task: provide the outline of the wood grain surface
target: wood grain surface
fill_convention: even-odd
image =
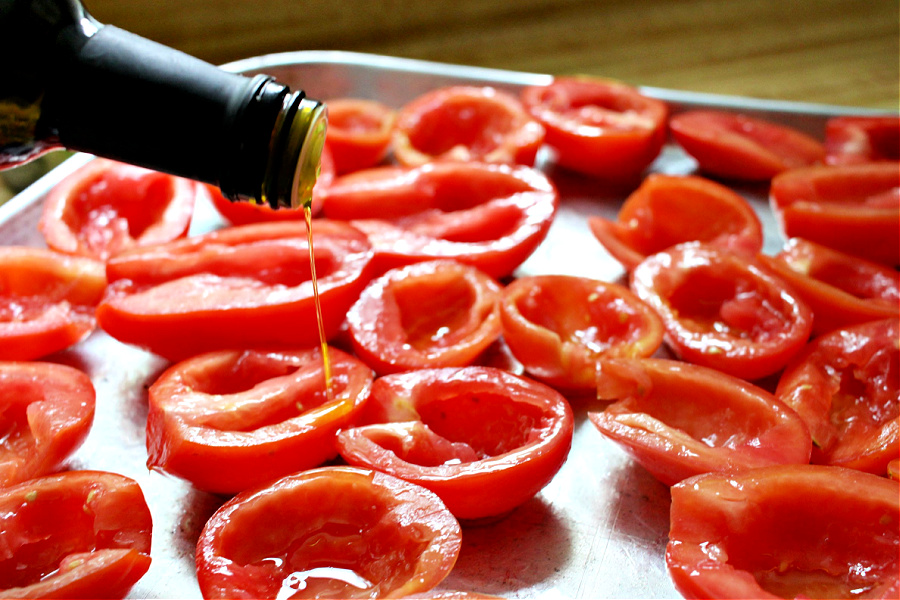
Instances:
[[[453,0],[85,0],[88,9],[102,22],[116,25],[215,63],[275,52],[317,49],[349,50],[451,63],[557,74],[583,73],[610,77],[634,84],[713,93],[897,110],[900,99],[900,2],[892,0]]]

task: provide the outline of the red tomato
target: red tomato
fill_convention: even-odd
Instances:
[[[327,398],[322,356],[320,349],[276,352],[253,351],[222,351],[203,354],[171,366],[150,388],[147,428],[148,467],[183,477],[200,489],[222,494],[233,494],[297,471],[317,466],[338,455],[333,441],[337,430],[352,423],[368,398],[372,379],[371,369],[355,358],[332,347],[329,351],[332,379],[333,401]]]
[[[284,221],[234,227],[166,244],[125,252],[110,260],[107,267],[110,284],[96,314],[101,327],[118,340],[144,347],[173,361],[216,349],[267,347],[295,348],[318,345],[319,339],[305,223]],[[346,313],[370,278],[368,267],[373,253],[364,234],[347,224],[318,220],[313,223],[316,269],[326,335],[330,338],[337,332]]]
[[[233,225],[241,225],[268,221],[305,220],[303,207],[273,209],[267,204],[258,203],[247,201],[231,201],[224,197],[219,189],[210,185],[204,185],[203,190],[217,211]],[[311,213],[314,217],[321,212],[322,202],[322,190],[328,187],[335,178],[335,164],[330,146],[327,142],[323,148],[318,177],[314,186],[311,203]]]
[[[881,598],[898,597],[898,497],[898,482],[847,469],[805,465],[767,467],[734,474],[705,474],[685,480],[672,488],[670,529],[665,561],[676,587],[686,598]]]
[[[812,455],[812,462],[849,467],[880,475],[886,474],[888,462],[898,456],[900,431],[898,396],[900,392],[900,322],[896,317],[836,330],[813,341],[790,363],[780,378],[776,392],[777,397],[796,411],[808,425],[816,445]]]
[[[900,480],[900,459],[896,458],[889,462],[887,470],[888,475],[891,479],[895,480]]]
[[[60,364],[37,362],[0,362],[0,430],[4,431],[0,443],[0,487],[4,487],[46,474],[56,468],[82,444],[92,424],[95,405],[95,390],[89,377],[77,369]]]
[[[501,328],[498,307],[501,289],[497,282],[477,269],[454,261],[445,260],[420,263],[392,270],[370,283],[347,314],[349,333],[355,353],[380,374],[429,367],[466,366],[500,336]]]
[[[593,390],[596,385],[596,364],[600,357],[642,357],[652,355],[662,343],[663,324],[653,310],[624,287],[587,278],[562,275],[520,277],[505,288],[500,306],[504,338],[512,353],[523,365],[529,374],[559,389],[574,390]]]
[[[806,239],[840,251],[894,267],[900,264],[900,167],[896,161],[855,165],[813,167],[786,172],[773,179],[770,190],[770,202],[786,238],[796,237]]]
[[[383,471],[429,489],[438,495],[457,518],[471,520],[500,517],[527,501],[545,486],[562,466],[570,449],[573,432],[573,414],[565,398],[551,388],[497,369],[485,367],[427,369],[384,376],[375,381],[364,421],[371,424],[340,431],[337,442],[340,454],[350,464]]]
[[[451,258],[476,267],[495,278],[507,276],[533,252],[546,236],[557,209],[559,198],[557,190],[546,176],[532,168],[478,163],[436,163],[417,168],[386,167],[362,171],[337,178],[325,193],[324,214],[330,218],[352,221],[368,235],[374,247],[376,268],[383,272],[391,268],[434,259]]]
[[[95,327],[94,309],[103,295],[107,283],[103,263],[86,257],[68,256],[46,249],[27,247],[0,247],[0,360],[32,360],[69,347],[86,337]]]
[[[763,236],[760,220],[751,205],[739,194],[719,184],[700,177],[651,174],[641,184],[639,188],[628,197],[620,209],[616,222],[599,217],[590,217],[587,222],[593,234],[614,258],[630,271],[647,256],[684,242],[697,241],[730,250],[755,254],[762,250]]]
[[[526,87],[520,94],[526,109],[546,128],[546,144],[555,150],[557,164],[577,172],[604,179],[618,181],[630,180],[638,176],[659,154],[665,141],[668,106],[662,101],[645,96],[633,87],[614,81],[585,77],[562,77],[545,86]]]
[[[737,471],[775,464],[808,463],[811,450],[810,434],[803,422],[795,413],[764,390],[742,380],[708,368],[666,359],[600,359],[597,378],[598,399],[616,401],[601,412],[588,412],[589,418],[601,433],[615,442],[664,484],[672,485],[690,476],[708,472]]]
[[[636,294],[659,313],[666,329],[666,341],[677,356],[693,363],[714,368],[745,379],[758,379],[779,371],[807,342],[812,328],[812,313],[805,303],[788,291],[782,281],[768,274],[750,260],[740,255],[697,244],[682,244],[651,256],[632,272],[631,285]]]
[[[138,484],[129,478],[111,473],[87,471],[71,471],[25,482],[0,491],[0,512],[3,516],[0,531],[0,587],[1,598],[122,598],[150,567],[151,515]]]
[[[50,248],[63,252],[103,260],[127,248],[166,242],[182,237],[186,234],[192,217],[195,198],[200,184],[166,174],[105,159],[95,159],[66,178],[49,192],[45,201],[39,228]]]
[[[829,119],[826,124],[826,163],[835,165],[864,163],[885,160],[897,162],[900,158],[900,117],[895,116],[842,116]]]
[[[338,98],[327,101],[327,112],[328,120],[327,139],[333,156],[335,169],[338,174],[342,174],[376,166],[384,160],[390,148],[392,134],[396,117],[396,111],[378,101],[353,98]]]
[[[813,311],[813,335],[819,335],[836,328],[897,315],[900,301],[900,277],[896,270],[881,264],[871,262],[804,240],[794,238],[788,241],[784,249],[775,257],[758,255],[759,261],[788,284],[792,289]]]
[[[767,180],[786,170],[822,163],[825,158],[825,146],[817,140],[792,128],[742,114],[713,110],[694,110],[671,116],[669,123],[671,134],[681,147],[698,162],[699,170],[710,175],[736,180]]]
[[[455,564],[461,545],[461,530],[458,522],[435,495],[420,487],[382,473],[349,467],[324,467],[285,477],[264,488],[243,492],[223,505],[208,521],[199,538],[196,555],[198,581],[204,598],[396,598],[431,589],[443,580]]]
[[[391,143],[395,158],[401,165],[418,166],[437,160],[468,161],[515,164],[530,166],[534,164],[537,152],[544,140],[544,128],[529,115],[516,97],[492,87],[462,86],[450,86],[427,92],[399,109]]]

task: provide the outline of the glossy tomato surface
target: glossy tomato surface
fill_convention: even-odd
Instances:
[[[72,471],[28,481],[0,491],[0,511],[3,515],[0,542],[4,550],[0,559],[0,598],[122,598],[149,568],[152,524],[150,513],[141,490],[136,482],[119,474],[91,471]]]
[[[900,305],[900,276],[896,270],[885,265],[869,261],[805,240],[794,238],[786,243],[784,249],[774,257],[763,255],[757,256],[760,262],[788,284],[792,289],[813,311],[813,335],[819,335],[840,327],[896,316]]]
[[[368,235],[374,247],[376,268],[380,271],[427,260],[452,259],[475,266],[495,278],[507,276],[531,255],[546,236],[557,210],[559,195],[554,185],[545,175],[531,168],[479,163],[434,163],[417,168],[385,167],[361,171],[338,178],[325,192],[324,215],[332,219],[349,220]]]
[[[501,333],[499,306],[501,287],[495,280],[474,267],[453,261],[445,260],[419,263],[391,270],[369,284],[347,314],[348,331],[355,353],[380,374],[429,367],[465,366],[473,362]]]
[[[652,355],[662,343],[664,329],[660,319],[652,309],[625,287],[587,278],[563,275],[544,275],[518,278],[505,287],[500,305],[504,340],[517,360],[521,362],[529,374],[558,389],[590,391],[596,387],[596,364],[600,357],[644,357]]]
[[[825,147],[821,142],[795,129],[769,121],[738,113],[714,110],[693,110],[671,116],[669,123],[670,132],[681,147],[696,160],[700,171],[712,176],[738,180],[768,180],[786,170],[822,163],[825,159]]]
[[[731,472],[775,464],[805,464],[809,462],[811,443],[809,431],[801,419],[789,408],[764,390],[742,380],[709,368],[666,359],[600,359],[597,376],[598,399],[615,401],[602,411],[589,413],[590,420],[603,435],[614,441],[664,484],[672,485],[688,477],[708,472]]]
[[[883,598],[898,597],[898,513],[898,483],[885,478],[838,467],[807,465],[763,467],[735,474],[705,474],[683,481],[671,489],[670,532],[665,561],[677,589],[687,598]]]
[[[140,346],[172,360],[218,349],[265,347],[297,348],[319,344],[306,226],[303,222],[285,221],[231,227],[167,244],[124,252],[107,263],[110,285],[97,311],[98,324],[117,340]],[[313,225],[316,270],[326,336],[335,336],[348,310],[370,278],[371,247],[365,235],[348,224],[316,220]]]
[[[848,164],[856,164],[880,161],[900,161],[900,117],[895,116],[843,116],[830,118],[826,124],[826,163],[835,165]]]
[[[103,260],[127,248],[171,241],[185,235],[190,224],[196,196],[201,185],[189,180],[150,170],[105,159],[95,159],[67,177],[50,191],[45,201],[39,228],[50,248],[63,252]]]
[[[538,149],[543,144],[545,132],[541,124],[526,112],[518,98],[491,86],[450,86],[433,90],[414,99],[399,109],[393,135],[392,146],[395,158],[401,165],[418,166],[437,160],[515,164],[533,166]]]
[[[338,434],[338,451],[348,463],[386,472],[434,491],[457,518],[471,520],[500,517],[528,500],[548,483],[564,463],[570,449],[573,432],[573,413],[564,397],[549,387],[496,369],[485,367],[426,369],[384,376],[374,381],[371,399],[365,411],[365,421],[371,424],[344,430]]]
[[[780,378],[776,392],[777,397],[796,411],[808,425],[816,445],[812,457],[813,462],[850,467],[881,475],[886,473],[888,463],[898,455],[900,431],[898,396],[900,388],[900,322],[896,317],[835,330],[816,339],[792,360]]]
[[[735,251],[755,254],[761,250],[763,243],[762,227],[758,216],[748,201],[731,189],[703,177],[650,174],[626,200],[620,209],[615,221],[599,217],[590,217],[587,222],[593,234],[613,257],[629,271],[648,256],[683,242],[697,241]]]
[[[786,238],[796,237],[806,239],[840,251],[894,267],[900,263],[900,162],[879,162],[866,164],[837,166],[823,166],[792,170],[773,178],[770,189],[770,203]]]
[[[296,220],[303,221],[305,217],[303,207],[274,209],[267,204],[245,201],[232,201],[225,198],[217,187],[204,184],[202,192],[207,196],[217,211],[233,225],[240,225],[270,221],[291,221]],[[318,176],[313,189],[310,210],[312,216],[317,216],[321,213],[322,201],[322,190],[328,187],[334,179],[336,175],[333,153],[328,142],[323,147]]]
[[[46,249],[20,246],[0,247],[0,360],[32,360],[72,346],[93,331],[96,323],[94,312],[104,293],[107,283],[102,262],[85,257],[69,256]]]
[[[148,467],[161,470],[187,479],[200,489],[222,494],[233,494],[300,470],[316,467],[337,455],[334,439],[337,430],[352,424],[368,398],[372,381],[372,370],[357,359],[334,348],[328,349],[332,397],[328,397],[321,349],[295,351],[221,351],[199,355],[173,365],[150,386],[147,428]]]
[[[198,582],[205,598],[397,598],[432,589],[444,579],[455,564],[461,545],[461,530],[458,522],[435,495],[420,487],[382,473],[350,467],[323,467],[285,477],[265,487],[244,492],[224,504],[208,521],[197,544],[196,555]]]
[[[0,443],[0,487],[4,487],[49,473],[63,463],[82,443],[90,430],[94,415],[96,394],[90,378],[80,370],[60,364],[40,362],[0,362],[0,430],[4,431]]]
[[[626,181],[636,178],[660,153],[666,137],[666,126],[669,110],[664,102],[641,94],[637,89],[619,82],[589,77],[558,77],[547,86],[532,86],[522,90],[521,98],[528,111],[543,124],[546,130],[546,144],[554,149],[556,163],[574,171],[612,181]]]
[[[766,272],[745,256],[698,244],[679,245],[649,257],[632,272],[631,285],[636,294],[658,312],[666,329],[665,341],[677,356],[689,362],[717,369],[725,373],[752,380],[776,373],[806,344],[812,328],[812,313],[808,306],[786,288],[784,283]]]
[[[378,101],[358,98],[336,98],[326,102],[328,122],[327,142],[332,154],[336,173],[341,174],[376,166],[385,159],[390,149],[393,130],[397,115],[395,110]]]

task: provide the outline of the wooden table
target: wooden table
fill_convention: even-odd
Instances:
[[[634,84],[704,92],[897,110],[900,93],[900,18],[895,0],[453,0],[90,0],[84,1],[99,21],[116,25],[216,63],[272,52],[314,49],[339,49],[462,64],[557,74],[583,73],[606,76]]]

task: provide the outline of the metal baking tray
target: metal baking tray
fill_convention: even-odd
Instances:
[[[578,419],[569,460],[549,485],[533,499],[495,524],[465,528],[462,550],[455,569],[436,591],[459,590],[516,598],[680,598],[665,569],[664,554],[668,531],[669,490],[628,458],[615,444],[604,439],[586,419],[589,400],[572,401]],[[90,375],[97,390],[96,418],[90,436],[69,463],[69,468],[109,470],[129,476],[140,482],[154,519],[151,568],[128,597],[181,599],[202,598],[195,577],[194,549],[202,526],[225,499],[195,490],[187,482],[147,470],[145,440],[148,387],[168,364],[162,358],[118,342],[99,330],[74,347],[46,359],[76,366]],[[225,65],[228,70],[247,73],[265,72],[319,100],[343,97],[372,98],[396,107],[433,88],[454,84],[489,85],[515,93],[524,86],[549,83],[550,75],[468,67],[355,53],[310,51],[268,55]],[[564,273],[620,282],[624,272],[593,237],[586,226],[587,215],[615,216],[627,193],[607,191],[588,179],[554,173],[562,198],[559,213],[544,244],[519,269],[518,274]],[[696,94],[643,87],[643,92],[667,101],[674,112],[701,107],[737,110],[795,127],[822,138],[826,119],[837,114],[871,114],[869,110]],[[45,194],[63,177],[93,158],[79,153],[0,207],[0,244],[45,246],[36,227]],[[764,185],[738,189],[751,201],[763,221],[767,253],[776,252],[783,243],[768,205]],[[670,143],[650,169],[675,175],[694,172],[694,161]],[[197,205],[192,234],[211,230],[224,224],[211,205]]]

